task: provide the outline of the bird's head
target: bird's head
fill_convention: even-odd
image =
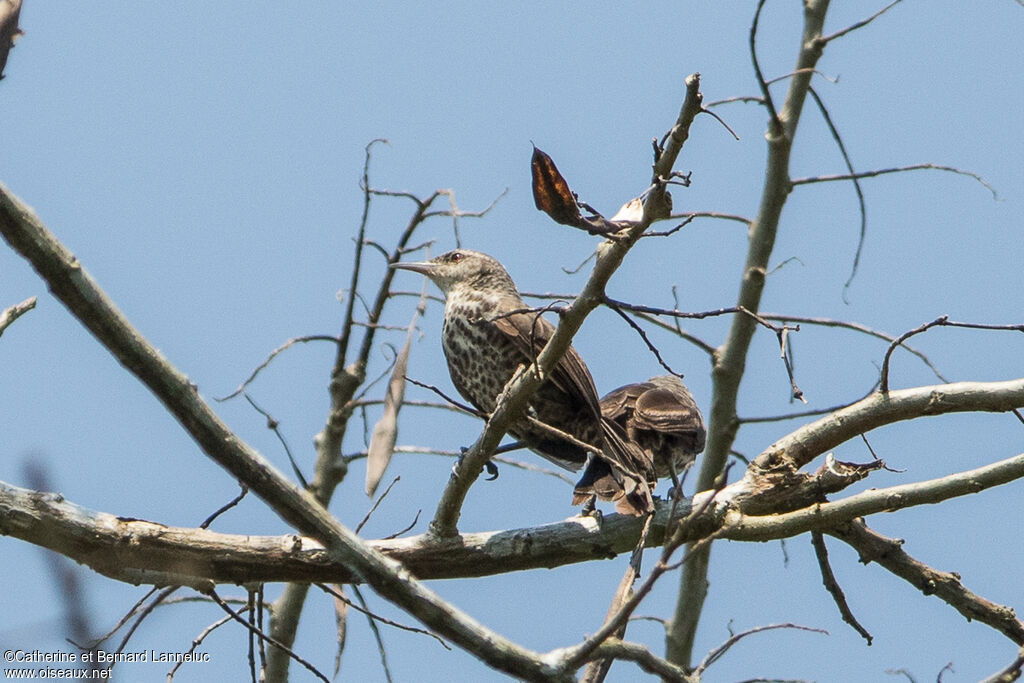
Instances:
[[[484,253],[466,249],[456,249],[436,257],[428,261],[419,262],[393,263],[390,268],[408,270],[426,275],[448,296],[451,292],[464,289],[481,293],[512,294],[518,297],[518,292],[511,278],[499,261]]]

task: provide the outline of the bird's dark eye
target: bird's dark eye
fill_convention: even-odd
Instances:
[[[465,255],[460,252],[452,252],[450,255],[448,260],[453,263],[461,260]]]

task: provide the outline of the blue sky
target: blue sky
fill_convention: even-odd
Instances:
[[[596,245],[594,238],[553,223],[534,209],[529,184],[531,141],[552,155],[576,192],[607,215],[647,186],[651,141],[675,121],[687,73],[701,72],[706,101],[756,93],[746,45],[754,3],[518,4],[438,3],[414,7],[316,2],[285,9],[279,4],[25,2],[20,39],[0,84],[0,180],[35,209],[146,336],[210,398],[231,392],[271,350],[292,336],[338,332],[362,198],[358,185],[366,143],[383,136],[370,165],[372,185],[422,194],[449,187],[463,210],[481,209],[509,189],[488,217],[460,221],[463,243],[501,258],[524,292],[576,292],[586,275],[567,275]],[[859,234],[856,198],[848,182],[797,188],[785,209],[768,282],[763,310],[852,320],[896,335],[945,313],[955,320],[1004,324],[1021,322],[1024,194],[1024,65],[1019,46],[1024,10],[1011,0],[903,3],[868,27],[829,45],[816,81],[859,171],[930,161],[980,173],[1000,195],[963,176],[926,170],[865,180],[868,230],[859,273],[842,300]],[[26,262],[0,248],[0,308],[37,295],[40,304],[0,338],[0,480],[24,486],[23,461],[40,460],[67,499],[96,510],[192,527],[236,493],[234,483],[50,295]],[[926,681],[952,660],[945,681],[974,681],[1013,659],[1011,643],[833,543],[833,564],[856,614],[877,639],[870,648],[843,623],[822,587],[807,537],[780,544],[719,543],[712,555],[711,589],[696,651],[708,651],[735,630],[786,620],[829,629],[831,636],[781,631],[751,637],[710,670],[708,682],[768,676],[837,681],[892,680],[886,669],[904,668]],[[949,503],[872,518],[878,531],[907,539],[907,551],[940,569],[959,572],[969,588],[999,603],[1023,609],[1020,483]],[[544,650],[572,643],[597,627],[626,564],[620,560],[431,586],[476,617],[527,646]],[[680,309],[698,311],[733,305],[744,255],[745,231],[739,223],[699,220],[671,238],[642,240],[608,287],[614,298],[670,307],[675,285]],[[870,434],[872,447],[899,472],[876,472],[864,486],[887,486],[934,477],[1016,455],[1024,443],[1021,425],[1006,415],[960,415],[898,425]],[[740,136],[739,142],[709,116],[698,119],[677,168],[693,172],[693,187],[674,191],[676,209],[755,214],[765,153],[763,111],[750,103],[715,109]],[[277,418],[306,472],[325,415],[331,347],[305,344],[283,356],[251,387],[254,398]],[[875,381],[885,345],[847,331],[806,326],[793,336],[797,377],[812,407],[827,407],[863,395]],[[60,602],[36,547],[3,538],[3,647],[61,649]],[[462,522],[464,531],[528,526],[573,515],[563,482],[505,468],[498,482],[480,482],[470,494]],[[1012,333],[938,329],[914,340],[951,380],[999,380],[1024,375],[1024,341]],[[661,372],[638,338],[612,313],[598,310],[575,339],[602,392]],[[423,532],[451,463],[434,456],[397,456],[386,478],[403,477],[364,532],[372,538],[403,529],[420,509]],[[384,629],[396,680],[503,680],[502,676],[421,636]],[[773,335],[757,335],[738,405],[744,417],[793,411]],[[799,3],[768,2],[757,41],[763,70],[771,78],[791,71],[799,37]],[[403,411],[399,443],[453,449],[473,442],[480,425],[472,419],[411,409]],[[188,604],[163,610],[136,635],[139,648],[182,649],[219,611]],[[807,108],[793,149],[793,177],[844,172],[843,161],[819,115]],[[664,334],[651,333],[705,408],[712,394],[708,358],[701,350]],[[318,596],[309,601],[297,648],[325,670],[333,662],[331,604]],[[439,345],[440,306],[430,307],[412,351],[411,375],[450,388]],[[141,591],[85,572],[87,595],[97,629],[111,627]],[[226,628],[210,639],[214,662],[183,673],[184,681],[244,675],[244,633]],[[354,618],[341,670],[344,680],[383,680],[375,646],[364,622]],[[217,404],[226,422],[281,468],[285,453],[247,403]],[[232,533],[280,534],[289,528],[253,498],[214,526]],[[412,214],[410,202],[379,198],[371,207],[370,237],[389,245]],[[331,510],[353,526],[369,507],[357,462]],[[802,421],[744,426],[734,447],[750,457]],[[919,360],[897,353],[892,382],[904,388],[938,381]],[[674,604],[676,577],[667,577],[639,612],[668,617]],[[835,3],[827,25],[834,31],[872,12],[882,4]],[[439,252],[455,245],[450,221],[436,218],[418,233]],[[685,327],[714,345],[720,344],[728,321],[710,318]],[[661,650],[659,626],[641,621],[630,635]],[[835,451],[840,460],[869,460],[864,444],[850,442]],[[121,672],[127,680],[162,680],[164,669],[139,667]],[[394,301],[388,321],[406,325],[415,302]],[[401,287],[419,290],[420,277],[402,274]],[[364,448],[353,428],[344,452]],[[374,608],[402,617],[373,595]],[[371,254],[368,281],[382,271]]]

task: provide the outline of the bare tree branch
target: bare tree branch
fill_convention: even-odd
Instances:
[[[844,300],[846,300],[846,294],[854,278],[857,274],[866,236],[867,216],[865,198],[858,178],[852,177],[852,183],[857,198],[860,221],[859,235],[850,275],[844,284],[843,291]],[[856,175],[850,156],[828,109],[814,88],[809,88],[809,92],[818,108],[840,152],[849,174]]]
[[[10,325],[21,316],[36,306],[36,297],[31,297],[18,304],[9,307],[0,312],[0,337]],[[0,0],[2,2],[7,0]]]
[[[1019,645],[1024,645],[1024,621],[1017,617],[1012,609],[992,602],[972,592],[962,585],[959,575],[936,570],[910,556],[902,549],[903,541],[885,537],[868,528],[863,520],[853,520],[825,532],[849,544],[858,551],[862,562],[867,563],[874,562],[918,588],[926,595],[935,595],[954,608],[969,620],[976,620],[997,630]]]
[[[827,546],[821,531],[811,531],[811,538],[822,576],[824,586],[830,594],[839,610],[844,622],[846,622],[864,638],[869,646],[872,642],[872,636],[859,622],[853,614],[846,599],[845,595],[837,580],[829,562]]]
[[[1024,378],[1002,382],[964,382],[920,387],[873,394],[858,402],[792,432],[765,449],[754,461],[752,466],[763,472],[779,470],[795,471],[843,442],[883,425],[914,418],[951,412],[974,411],[1006,412],[1018,407],[1024,396]]]
[[[826,630],[790,623],[781,623],[755,627],[732,635],[721,645],[711,650],[694,670],[694,674],[700,676],[712,664],[717,661],[723,656],[738,642],[747,637],[770,630],[783,629],[792,629],[806,631],[828,635]]]
[[[276,649],[281,649],[286,651],[290,657],[301,664],[318,678],[326,683],[331,683],[330,680],[310,663],[306,660],[269,636],[265,634],[240,616],[238,612],[236,612],[222,599],[217,594],[211,586],[206,592],[223,611],[233,620],[243,625],[254,635],[270,644]]]
[[[977,329],[1013,331],[1024,332],[1024,324],[997,325],[949,321],[948,316],[944,315],[930,322],[924,324],[905,333],[896,339],[892,341],[884,356],[880,377],[880,391],[884,393],[889,391],[889,365],[891,356],[895,349],[910,337],[924,332],[936,326],[944,326]]]
[[[222,397],[213,399],[219,402],[226,401],[242,394],[245,390],[256,378],[277,356],[294,345],[300,343],[306,343],[314,341],[329,341],[336,344],[339,343],[339,338],[327,335],[308,335],[290,339],[280,346],[272,351],[264,361],[260,363],[244,381],[232,392]]]
[[[756,517],[744,516],[735,522],[725,536],[733,540],[772,540],[818,529],[825,530],[853,519],[881,512],[889,512],[917,505],[937,503],[955,497],[968,495],[1024,477],[1024,453],[985,466],[931,480],[879,489],[871,489],[834,502],[827,502],[786,513]]]
[[[612,638],[609,638],[599,645],[593,653],[595,657],[635,662],[643,671],[660,677],[662,681],[672,681],[680,683],[694,683],[694,679],[688,675],[685,670],[670,662],[655,655],[647,648],[641,645]]]
[[[799,178],[790,181],[793,186],[823,182],[827,182],[876,177],[881,175],[919,170],[937,170],[965,176],[972,178],[991,192],[993,199],[998,199],[997,190],[982,177],[975,173],[954,167],[931,163],[921,163],[909,165],[854,173],[827,175]]]
[[[753,19],[749,33],[749,50],[756,79],[762,93],[760,101],[769,112],[769,125],[772,135],[781,134],[782,125],[775,107],[767,81],[762,72],[757,55],[756,44],[756,39],[761,12],[766,0],[759,0]]]
[[[870,16],[845,28],[826,36],[820,37],[821,43],[827,43],[843,36],[851,32],[859,29],[867,25],[902,1],[903,0],[893,0],[890,4],[879,10]]]
[[[1000,671],[982,680],[978,683],[1012,683],[1020,679],[1024,668],[1024,646],[1018,652],[1015,660]]]
[[[436,640],[447,650],[452,649],[445,641],[429,631],[415,627],[405,625],[377,614],[366,608],[365,604],[357,605],[336,590],[325,584],[317,583],[317,587],[341,601],[345,603],[350,607],[364,614],[373,620],[393,627],[399,629],[428,636]]]
[[[773,313],[761,313],[762,317],[769,320],[787,321],[820,326],[844,328],[852,330],[890,342],[894,341],[896,337],[887,333],[876,330],[859,323],[828,318],[801,316]],[[949,381],[934,365],[926,355],[914,348],[901,343],[900,346],[919,358],[939,379],[945,382]]]

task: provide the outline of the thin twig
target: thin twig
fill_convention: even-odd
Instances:
[[[372,515],[377,509],[384,499],[390,492],[394,485],[400,481],[400,476],[396,476],[381,495],[377,497],[370,509],[356,527],[354,533],[359,534]]]
[[[853,614],[846,599],[845,595],[837,580],[829,562],[828,551],[822,532],[817,530],[811,532],[812,543],[821,573],[824,586],[832,597],[841,614],[843,621],[847,623],[863,637],[870,647],[873,639],[871,635],[859,622]]]
[[[326,683],[332,683],[329,679],[310,663],[275,639],[264,633],[244,619],[236,612],[222,599],[218,596],[215,590],[208,588],[206,594],[233,620],[243,625],[247,630],[258,638],[265,641],[271,645],[286,652],[289,657],[300,664],[318,678]]]
[[[466,414],[486,420],[489,416],[485,413],[463,403],[451,397],[435,386],[421,382],[406,375],[405,380],[419,387],[430,390],[446,401],[453,408]]]
[[[181,586],[170,586],[161,589],[149,603],[143,607],[115,650],[115,654],[120,654],[127,645],[133,635],[147,617],[160,605],[162,601],[178,590]],[[111,672],[117,661],[116,656],[105,669]],[[140,602],[142,603],[153,594],[156,589],[154,587]],[[115,630],[116,631],[124,621],[123,619]],[[139,607],[137,603],[133,610]]]
[[[380,659],[386,679],[389,683],[393,683],[393,680],[387,659],[387,654],[379,628],[377,627],[376,620],[371,614],[363,597],[357,586],[353,585],[352,588],[353,592],[361,606],[361,610],[367,618],[368,624],[376,642]],[[353,606],[352,603],[348,603]]]
[[[840,181],[876,177],[881,175],[918,170],[937,170],[970,177],[989,190],[994,199],[998,200],[998,194],[995,188],[991,185],[978,174],[954,167],[931,163],[921,163],[909,165],[854,173],[816,176],[793,179],[789,182],[794,186],[823,182]]]
[[[360,598],[360,606],[354,603],[342,594],[326,584],[316,583],[315,585],[323,591],[337,599],[345,603],[350,607],[364,614],[372,620],[402,630],[428,636],[436,640],[447,650],[451,651],[452,649],[444,639],[429,631],[417,627],[405,625],[382,616],[368,609],[365,602]]]
[[[397,538],[403,535],[414,528],[417,524],[423,509],[418,510],[412,522],[403,529],[383,537],[382,540],[389,540]]]
[[[717,661],[733,646],[739,641],[748,636],[774,629],[794,629],[829,635],[827,630],[791,623],[781,623],[755,627],[739,633],[733,634],[721,645],[711,650],[694,670],[698,677],[712,664]]]
[[[699,218],[709,218],[741,223],[748,226],[753,221],[749,218],[741,215],[721,212],[709,211],[701,211],[699,212],[688,212],[677,214],[673,214],[669,216],[669,220],[695,220]]]
[[[886,394],[889,390],[889,365],[892,354],[904,341],[912,336],[922,333],[935,326],[958,327],[972,329],[1024,332],[1024,324],[987,324],[950,321],[947,314],[906,332],[899,337],[892,341],[885,354],[880,375],[880,391]]]
[[[792,78],[795,76],[805,74],[812,74],[817,75],[829,82],[834,84],[838,82],[838,77],[831,77],[820,71],[814,68],[802,68],[767,80],[767,84],[770,85],[780,81]]]
[[[758,2],[749,33],[749,51],[756,79],[762,94],[761,102],[769,112],[770,124],[774,134],[781,132],[782,125],[772,99],[769,87],[760,67],[756,49],[756,39],[760,15],[766,0],[758,0]]]
[[[498,463],[526,471],[538,473],[557,478],[569,484],[575,484],[574,480],[559,471],[516,460],[498,455],[492,455],[491,460]],[[443,456],[457,458],[463,455],[462,451],[446,449],[438,449],[421,446],[405,445],[395,447],[395,454],[419,454]],[[525,448],[518,441],[501,447],[494,452],[498,453]],[[344,456],[345,460],[349,462],[365,458],[367,455],[365,451]],[[538,421],[537,424],[552,430],[556,429]],[[578,442],[589,449],[591,446],[582,442]]]
[[[606,304],[616,313],[633,329],[637,332],[663,369],[676,377],[683,378],[683,374],[673,369],[666,363],[657,347],[651,342],[643,328],[638,324],[620,308],[606,299]]]
[[[725,98],[708,103],[704,106],[707,108],[717,107],[725,104],[734,103],[752,103],[764,105],[765,101],[763,97],[757,96],[733,96],[731,97]]]
[[[253,409],[254,409],[266,419],[267,428],[271,430],[278,439],[285,451],[293,472],[303,489],[308,489],[309,485],[298,464],[280,429],[280,423],[268,412],[259,406],[248,393],[244,393],[243,396]]]
[[[252,383],[260,372],[266,368],[272,362],[274,358],[292,346],[298,343],[306,343],[314,341],[328,341],[338,344],[340,340],[336,337],[328,335],[310,335],[291,339],[272,351],[264,361],[260,363],[242,383],[232,392],[222,397],[214,397],[214,401],[223,402],[229,400],[243,393],[250,383]]]
[[[792,322],[819,326],[843,328],[862,333],[892,343],[896,337],[887,333],[876,330],[860,323],[819,317],[798,316],[794,315],[763,312],[759,315],[768,320],[777,320],[783,322]],[[938,368],[931,362],[928,356],[915,348],[905,344],[900,344],[903,348],[920,359],[933,373],[940,380],[948,383],[950,380],[940,372]]]
[[[851,179],[857,199],[860,219],[859,235],[851,272],[843,287],[843,298],[848,304],[847,295],[848,291],[857,273],[866,237],[867,220],[865,199],[859,178],[853,177]],[[856,174],[851,158],[836,125],[833,120],[829,111],[814,88],[809,86],[808,91],[815,102],[840,152],[848,172],[852,177]]]
[[[736,419],[739,424],[775,422],[829,414],[858,403],[874,393],[877,387],[877,382],[868,392],[861,397],[848,402],[828,407],[771,416],[766,416],[746,417],[738,416]]]
[[[0,337],[7,328],[18,318],[34,308],[36,305],[36,297],[31,297],[20,303],[13,305],[0,312]]]
[[[827,36],[823,36],[818,40],[824,45],[831,41],[841,37],[855,30],[862,28],[876,19],[902,1],[903,0],[893,0],[890,4],[866,18]]]
[[[212,632],[232,620],[232,616],[225,616],[209,625],[200,632],[192,641],[190,646],[184,654],[188,655],[194,652]],[[174,676],[185,662],[184,660],[175,663],[171,670],[166,674],[166,679],[168,683],[173,681]]]
[[[227,511],[238,505],[247,494],[249,490],[248,486],[239,481],[240,490],[239,494],[234,498],[207,517],[199,526],[199,528],[206,529],[221,515]]]

